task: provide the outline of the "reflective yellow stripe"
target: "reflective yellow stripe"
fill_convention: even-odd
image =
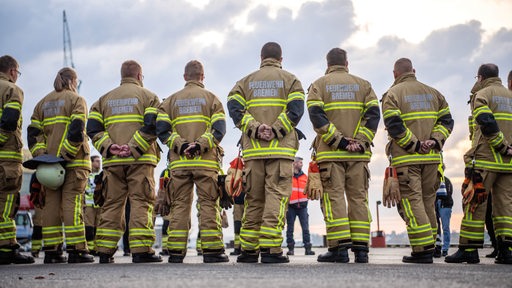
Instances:
[[[370,151],[365,151],[364,154],[351,152],[342,150],[338,150],[336,151],[326,151],[318,152],[317,155],[317,160],[336,159],[361,159],[370,160],[371,156],[372,155]]]
[[[109,138],[109,134],[108,132],[104,132],[104,133],[100,139],[99,139],[94,143],[94,147],[99,151],[101,151],[101,149],[103,142]]]
[[[176,125],[190,123],[204,123],[208,126],[210,126],[210,118],[206,116],[202,115],[187,115],[189,116],[184,116],[178,117],[172,120],[171,123],[173,128],[173,130]]]
[[[0,150],[0,159],[17,160],[22,161],[23,159],[22,154],[21,152],[9,151],[4,151]]]
[[[91,163],[89,159],[76,159],[78,160],[73,160],[69,162],[66,164],[66,168],[75,168],[80,167],[89,168],[90,170],[91,166]]]
[[[396,109],[390,110],[392,109],[388,110],[387,110],[383,112],[383,118],[386,119],[390,117],[396,116],[400,117],[401,113],[401,111]]]
[[[407,217],[410,221],[409,220],[409,225],[408,229],[412,229],[413,226],[414,227],[418,227],[416,219],[412,210],[411,207],[410,203],[408,199],[404,198],[401,202],[402,202],[402,206],[404,210]],[[411,228],[409,228],[410,226]]]
[[[421,112],[413,112],[401,114],[401,117],[403,121],[408,121],[420,119],[437,119],[438,117],[438,112],[434,111],[423,111]]]
[[[137,130],[133,136],[136,143],[141,147],[143,151],[147,151],[149,149],[150,145],[140,134],[141,133]]]
[[[358,110],[363,111],[364,107],[364,103],[362,102],[334,102],[330,103],[324,104],[324,111],[339,110]]]
[[[140,158],[136,159],[132,157],[126,157],[124,158],[115,156],[111,158],[105,159],[103,159],[103,161],[104,165],[111,164],[122,163],[131,164],[135,163],[148,162],[155,165],[159,162],[157,156],[150,154],[143,154]]]
[[[412,138],[412,133],[407,127],[406,132],[406,134],[401,138],[399,138],[396,142],[397,144],[403,148],[404,147],[409,143]]]
[[[145,107],[144,115],[149,114],[157,114],[158,110],[156,107],[147,107],[146,109]]]
[[[322,196],[323,198],[325,213],[325,220],[327,225],[329,225],[334,219],[333,220],[333,216],[329,194],[325,192],[324,192]]]
[[[172,124],[172,123],[170,119],[168,114],[166,113],[158,113],[157,117],[157,121],[163,121],[169,123],[171,126]]]
[[[142,124],[144,123],[143,119],[143,115],[135,114],[128,114],[126,115],[119,115],[106,117],[105,120],[104,124],[107,128],[110,125],[114,124],[123,123],[138,123]]]
[[[219,163],[216,161],[209,160],[191,159],[179,159],[181,160],[176,160],[171,162],[168,167],[170,169],[183,168],[192,167],[196,167],[209,168],[217,170],[220,169]]]
[[[375,133],[371,130],[365,127],[359,127],[359,130],[358,128],[357,133],[360,133],[364,135],[368,140],[373,141],[374,137],[375,137]]]
[[[287,101],[283,99],[269,98],[260,98],[256,99],[252,99],[248,101],[247,102],[247,108],[258,107],[266,106],[270,106],[285,107]]]
[[[507,172],[512,172],[512,163],[498,163],[489,161],[481,160],[476,160],[475,163],[475,168],[495,170]],[[469,163],[465,166],[467,167],[471,166],[471,163]]]
[[[512,113],[494,113],[494,116],[495,120],[506,121],[512,121]]]
[[[329,142],[332,138],[335,132],[336,132],[336,128],[334,124],[332,123],[329,124],[329,125],[326,133],[322,135],[322,140],[325,142]]]
[[[66,150],[74,156],[78,153],[78,147],[73,146],[69,143],[68,139],[65,139],[62,145]]]
[[[217,113],[213,114],[211,118],[211,122],[212,124],[217,121],[221,120],[225,120],[225,114],[223,113]]]
[[[84,123],[86,119],[86,115],[82,113],[83,114],[72,114],[70,118],[71,121],[78,119],[83,121]]]
[[[475,119],[480,115],[484,113],[492,114],[492,112],[490,108],[486,105],[479,107],[474,110],[473,112],[473,116]]]
[[[21,104],[18,102],[17,102],[11,101],[13,102],[9,102],[5,104],[3,108],[4,110],[8,108],[14,109],[20,111],[21,111]]]
[[[395,165],[399,165],[407,163],[418,162],[418,161],[423,162],[432,162],[439,163],[440,159],[440,155],[438,153],[432,152],[428,154],[420,154],[418,153],[407,155],[392,157],[391,161],[391,165],[393,166]]]
[[[320,100],[308,100],[307,103],[307,107],[308,109],[314,106],[319,106],[321,108],[325,107],[324,106],[324,102]]]
[[[45,118],[43,121],[42,126],[46,127],[47,126],[57,124],[69,124],[70,122],[70,117],[64,116],[57,116],[53,117]]]
[[[450,131],[442,125],[438,124],[439,125],[434,126],[433,132],[437,132],[442,134],[445,138],[448,138],[450,134]]]
[[[99,112],[93,111],[94,112],[90,112],[89,117],[89,119],[93,119],[96,120],[102,124],[104,124],[102,113],[101,115]]]
[[[227,101],[230,102],[228,101],[234,100],[238,102],[245,108],[246,106],[246,101],[241,95],[237,94],[235,94],[228,96],[228,97]]]
[[[243,151],[243,155],[244,159],[247,159],[252,157],[256,157],[272,155],[277,155],[294,157],[296,153],[297,150],[290,148],[258,148],[254,149],[247,149]]]
[[[289,94],[287,100],[288,103],[292,101],[299,100],[304,101],[305,97],[304,93],[300,92],[293,92]]]
[[[278,117],[278,118],[285,128],[288,133],[293,129],[292,125],[287,116],[286,113],[281,113]]]

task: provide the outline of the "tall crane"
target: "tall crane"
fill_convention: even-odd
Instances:
[[[63,41],[64,63],[64,67],[68,67],[71,66],[71,68],[75,69],[75,66],[73,61],[72,50],[71,39],[70,32],[65,10],[63,10]],[[78,81],[78,85],[77,90],[79,91],[81,85],[81,81]]]

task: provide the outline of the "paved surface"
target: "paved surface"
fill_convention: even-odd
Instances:
[[[114,264],[42,264],[42,258],[36,259],[36,264],[0,266],[0,287],[113,287],[227,287],[243,288],[248,287],[268,288],[281,287],[382,287],[386,288],[405,287],[414,288],[431,287],[480,287],[512,287],[512,265],[496,265],[492,259],[482,257],[491,249],[480,250],[481,264],[445,264],[443,258],[435,259],[435,264],[405,264],[401,262],[402,256],[410,253],[409,248],[383,248],[370,250],[370,264],[355,264],[351,253],[351,263],[343,264],[317,263],[316,256],[292,255],[289,264],[237,264],[235,256],[230,256],[230,262],[219,264],[202,264],[202,257],[197,257],[195,250],[190,250],[183,264],[168,264],[166,256],[163,263],[139,264],[131,264],[131,257],[124,257],[120,254],[116,255]],[[325,248],[315,248],[316,254],[326,252]],[[303,249],[298,248],[295,253],[302,253]],[[450,253],[456,252],[452,247]]]

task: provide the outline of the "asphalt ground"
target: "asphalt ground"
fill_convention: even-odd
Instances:
[[[435,287],[443,288],[448,287],[512,287],[512,265],[502,265],[494,264],[494,260],[483,257],[492,250],[480,249],[480,264],[449,264],[444,262],[443,258],[434,259],[435,264],[405,264],[401,262],[402,256],[410,253],[410,248],[375,248],[370,251],[370,264],[353,264],[353,254],[350,252],[350,263],[343,264],[318,263],[315,256],[304,256],[302,248],[296,248],[296,256],[290,256],[290,264],[248,264],[236,263],[236,256],[230,256],[230,262],[218,264],[204,264],[201,257],[193,250],[189,250],[183,264],[169,264],[165,256],[163,263],[137,264],[131,263],[131,257],[124,257],[119,251],[115,256],[115,264],[99,264],[96,256],[96,263],[80,264],[43,264],[42,257],[36,259],[36,263],[28,265],[0,265],[0,287],[95,287],[141,287],[235,287],[239,288],[252,287],[264,288],[285,287],[309,287],[313,288],[324,287],[406,287],[410,288]],[[315,248],[316,255],[325,252],[326,248]],[[449,252],[453,253],[457,250],[452,248]]]

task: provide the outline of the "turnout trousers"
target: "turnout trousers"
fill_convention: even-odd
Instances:
[[[241,247],[240,239],[240,235],[244,210],[244,205],[242,204],[234,204],[233,207],[233,211],[234,231],[234,248],[236,249],[240,249]]]
[[[223,237],[221,223],[221,218],[219,212],[219,195],[217,181],[218,175],[217,171],[203,169],[185,170],[176,169],[171,171],[171,181],[167,188],[167,193],[169,193],[171,199],[171,212],[169,221],[167,249],[171,255],[176,255],[185,256],[187,250],[188,236],[191,224],[191,213],[194,189],[195,184],[198,197],[198,209],[200,241],[201,250],[204,254],[217,253],[224,249]]]
[[[19,206],[20,194],[19,194],[22,182],[22,167],[21,163],[6,161],[0,161],[0,252],[9,252],[19,247],[16,238],[16,227],[14,219]]]
[[[404,166],[396,168],[399,182],[401,200],[397,210],[406,223],[408,236],[412,249],[415,253],[434,250],[437,231],[437,219],[435,211],[435,204],[436,192],[440,183],[440,178],[438,174],[438,164],[423,164],[419,165]]]
[[[283,228],[286,223],[286,212],[290,195],[292,191],[292,160],[284,159],[257,159],[246,161],[244,171],[244,182],[246,195],[245,202],[245,209],[240,236],[242,250],[247,251],[257,251],[261,248],[270,249],[270,253],[282,253],[281,245],[283,241],[282,232]]]
[[[42,229],[44,245],[43,250],[48,251],[55,251],[61,247],[63,243],[63,224],[67,251],[88,251],[85,235],[85,228],[83,220],[83,213],[84,195],[87,182],[88,171],[84,169],[66,169],[65,179],[63,185],[56,190],[53,190],[45,187],[46,193],[46,203],[43,209],[43,227]]]
[[[126,225],[125,214],[125,206],[128,198],[130,202],[131,216],[128,224],[129,230],[129,244],[131,253],[154,253],[152,246],[155,240],[155,233],[153,223],[153,218],[155,197],[154,166],[147,164],[129,165],[110,166],[104,168],[104,182],[103,193],[105,200],[104,204],[101,209],[100,223],[97,229],[95,241],[97,252],[113,255],[117,249],[117,244],[124,233]]]
[[[370,235],[370,228],[371,216],[368,207],[368,190],[369,172],[367,162],[355,161],[353,162],[325,162],[319,163],[320,169],[320,174],[324,192],[321,201],[321,207],[326,225],[327,235],[327,243],[329,248],[340,247],[352,247],[353,250],[363,250],[368,251],[368,246]]]

